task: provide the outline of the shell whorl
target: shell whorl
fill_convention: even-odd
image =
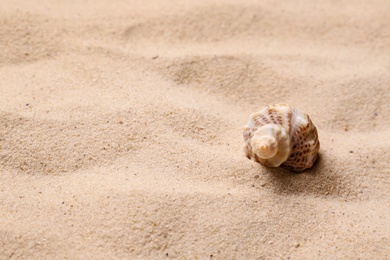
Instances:
[[[278,150],[279,142],[273,135],[261,135],[255,134],[258,132],[256,132],[251,141],[251,144],[253,151],[259,158],[264,159],[268,159],[273,157],[277,154]]]
[[[287,159],[290,154],[290,139],[288,134],[282,126],[275,124],[267,124],[257,129],[254,134],[250,142],[254,159],[269,167],[278,167]]]
[[[285,166],[295,171],[301,171],[311,167],[316,159],[319,148],[318,134],[316,128],[311,121],[309,116],[294,108],[288,105],[282,104],[268,106],[261,111],[251,115],[250,119],[243,132],[245,142],[244,146],[244,150],[248,158],[260,163],[265,166],[270,167],[277,167],[281,165]]]

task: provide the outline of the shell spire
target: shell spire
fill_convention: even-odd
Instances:
[[[320,146],[318,138],[317,130],[308,115],[305,114],[297,109],[285,104],[277,104],[275,105],[269,105],[259,112],[252,114],[248,123],[244,129],[243,133],[244,139],[244,150],[247,157],[267,167],[278,167],[282,165],[294,171],[299,172],[311,167],[317,158],[317,154]]]

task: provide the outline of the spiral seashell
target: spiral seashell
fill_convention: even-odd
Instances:
[[[259,112],[253,113],[250,117],[250,119],[243,132],[244,140],[244,150],[247,157],[267,167],[278,167],[281,165],[298,172],[310,168],[315,162],[320,145],[318,138],[317,130],[308,115],[286,104],[277,104],[275,105],[269,105]]]

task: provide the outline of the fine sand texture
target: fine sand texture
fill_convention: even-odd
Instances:
[[[1,0],[0,5],[0,259],[335,259],[389,259],[390,248],[390,5],[388,0],[295,1],[205,0],[194,1],[88,0],[73,1],[51,0]],[[298,175],[281,168],[267,169],[244,156],[242,130],[252,112],[274,103],[287,103],[309,114],[318,131],[321,145],[320,158],[313,168]]]

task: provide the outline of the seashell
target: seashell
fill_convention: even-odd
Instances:
[[[269,105],[259,112],[253,113],[250,117],[250,119],[243,132],[244,140],[244,150],[247,157],[267,167],[278,167],[281,165],[295,171],[299,172],[312,167],[318,156],[317,154],[320,147],[317,130],[308,115],[286,104],[278,104],[274,105]]]

